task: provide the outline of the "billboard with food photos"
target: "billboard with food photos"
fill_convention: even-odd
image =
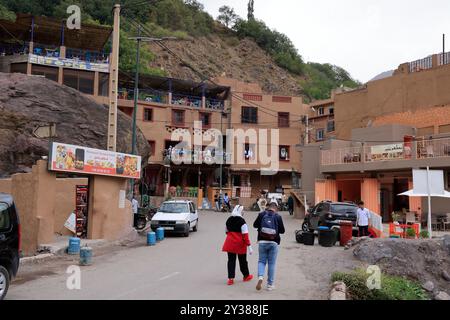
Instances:
[[[124,178],[130,178],[139,179],[141,174],[141,157],[139,156],[114,152],[103,150],[54,142],[51,145],[49,159],[49,170],[54,171],[98,175],[112,176]]]

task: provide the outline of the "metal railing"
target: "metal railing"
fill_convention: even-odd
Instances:
[[[349,147],[347,148],[343,148],[331,150],[325,150],[321,152],[321,165],[335,165],[353,163],[358,163],[362,161],[362,153],[363,149],[360,147]]]
[[[417,141],[417,157],[418,159],[450,157],[450,138],[441,138],[443,139],[421,140]]]
[[[173,94],[172,97],[172,104],[174,105],[178,105],[191,107],[200,108],[202,107],[202,97],[185,95],[179,94]]]
[[[139,95],[138,100],[140,101],[153,102],[167,104],[168,100],[168,96],[167,93],[161,91],[146,89],[140,89],[139,91]],[[121,88],[118,91],[118,97],[119,99],[130,100],[134,100],[134,90],[131,89]]]
[[[3,56],[20,55],[24,55],[29,53],[29,43],[25,42],[23,44],[15,43],[0,43],[0,55]]]
[[[218,110],[224,110],[224,101],[215,99],[207,99],[206,102],[206,107],[207,109]]]
[[[190,161],[193,163],[206,163],[213,164],[215,163],[220,164],[220,161],[222,158],[225,164],[231,160],[232,154],[224,152],[212,150],[173,149],[166,149],[162,151],[164,160],[167,164],[175,160],[182,161],[180,160]]]
[[[70,48],[66,48],[66,58],[71,59],[77,59],[89,62],[96,63],[105,63],[105,64],[109,63],[109,55],[103,52],[85,50]]]
[[[446,52],[448,53],[440,53],[438,56],[438,65],[440,66],[448,64],[450,64],[450,52]]]
[[[419,72],[419,71],[431,69],[433,66],[432,59],[433,61],[432,56],[431,56],[418,60],[414,61],[409,63],[411,73],[415,72]]]

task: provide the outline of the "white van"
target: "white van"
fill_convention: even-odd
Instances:
[[[161,227],[168,233],[182,233],[186,237],[188,237],[191,230],[197,233],[198,227],[198,222],[199,218],[197,209],[192,201],[184,200],[180,200],[178,201],[167,201],[162,204],[155,215],[153,217],[151,221],[151,229],[154,231]]]

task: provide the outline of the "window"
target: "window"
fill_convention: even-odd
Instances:
[[[149,108],[144,108],[143,121],[149,122],[153,121],[153,109]]]
[[[334,132],[335,130],[335,122],[333,119],[332,121],[328,121],[327,126],[327,132]]]
[[[289,157],[290,153],[289,154],[290,147],[288,146],[280,146],[279,149],[279,157],[280,161],[289,161]]]
[[[100,97],[101,96],[109,96],[109,74],[105,73],[99,73],[98,93]]]
[[[119,107],[120,112],[121,111],[130,117],[134,116],[133,115],[133,108],[123,107]]]
[[[330,115],[334,115],[334,107],[330,107],[329,109],[329,113]]]
[[[257,108],[255,107],[242,107],[241,120],[242,123],[253,124],[257,124],[258,121],[257,116]]]
[[[290,120],[289,113],[278,113],[278,127],[281,128],[285,128],[290,126]]]
[[[324,107],[320,107],[318,110],[318,115],[324,115],[325,113],[325,108]]]
[[[316,132],[316,139],[317,141],[321,141],[324,140],[324,129],[317,129]]]
[[[5,230],[9,230],[11,226],[10,216],[9,215],[8,206],[4,203],[0,203],[0,230],[5,231]]]
[[[244,146],[244,156],[245,160],[254,160],[255,158],[255,145],[253,144],[246,143]]]
[[[67,86],[71,87],[83,93],[88,94],[93,94],[94,84],[94,72],[71,70],[65,69],[63,75],[63,84]]]
[[[173,110],[172,113],[172,123],[175,125],[184,126],[185,120],[185,112],[182,110]]]
[[[202,122],[202,126],[207,128],[211,126],[211,114],[207,113],[200,113],[200,121]]]
[[[262,101],[262,95],[248,94],[244,94],[243,97],[245,100],[250,101]]]
[[[155,148],[156,146],[155,141],[148,141],[150,148],[150,156],[154,156],[155,154]]]
[[[32,69],[31,71],[32,75],[39,75],[43,76],[48,79],[57,82],[58,80],[58,75],[59,69],[54,67],[49,67],[32,65]]]

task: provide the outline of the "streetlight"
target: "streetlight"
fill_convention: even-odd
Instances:
[[[165,37],[161,38],[149,37],[141,37],[141,26],[139,23],[138,28],[138,37],[131,37],[127,39],[131,40],[135,40],[137,42],[136,61],[134,96],[133,122],[132,123],[132,155],[136,154],[136,146],[137,142],[136,131],[136,119],[138,102],[139,90],[139,77],[140,55],[140,44],[143,40],[143,42],[157,42],[167,40],[176,40],[176,37]],[[134,179],[131,179],[131,191],[134,196]],[[142,203],[142,196],[141,201]]]

